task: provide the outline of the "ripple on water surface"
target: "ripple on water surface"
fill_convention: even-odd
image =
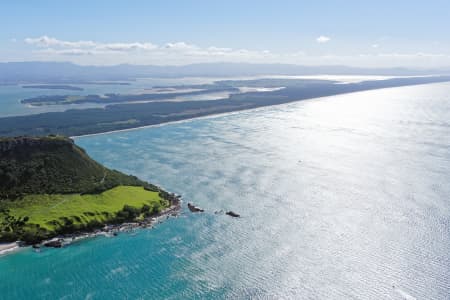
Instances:
[[[447,299],[450,292],[450,184],[450,109],[450,84],[434,84],[421,86],[389,89],[344,95],[140,130],[80,138],[76,141],[96,159],[109,166],[157,183],[206,209],[208,213],[195,215],[184,212],[180,217],[158,225],[154,230],[141,230],[137,236],[122,235],[116,238],[101,238],[81,243],[65,249],[36,253],[25,251],[0,259],[0,298],[10,299],[55,298],[73,299],[138,298],[150,299],[227,298],[412,299]],[[240,219],[212,214],[219,209],[231,209],[243,215]]]

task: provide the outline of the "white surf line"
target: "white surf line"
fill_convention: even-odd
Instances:
[[[19,246],[14,242],[15,243],[4,244],[0,244],[0,256],[6,254],[13,252],[19,249]]]
[[[70,138],[74,139],[93,136],[104,135],[122,132],[125,132],[150,128],[166,126],[166,125],[179,124],[196,120],[209,119],[232,115],[265,109],[272,107],[292,105],[292,104],[305,101],[323,99],[331,97],[339,96],[352,93],[367,92],[365,91],[360,91],[356,92],[353,92],[341,94],[311,98],[296,100],[290,102],[284,103],[267,105],[263,106],[240,110],[220,113],[203,116],[188,118],[182,120],[165,122],[161,123],[141,126],[123,129],[114,130],[96,133],[73,136],[70,136]],[[366,91],[371,91],[370,89]]]
[[[241,110],[225,112],[203,116],[188,118],[182,120],[165,122],[161,123],[141,126],[130,128],[109,131],[75,136],[69,136],[73,139],[94,136],[111,134],[114,133],[131,131],[144,129],[149,128],[167,126],[165,125],[179,124],[196,120],[208,119],[231,115],[253,111],[257,111],[261,109],[266,109],[271,107],[286,106],[305,101],[319,100],[333,97],[337,97],[344,96],[349,94],[353,94],[377,91],[388,89],[393,89],[398,88],[420,86],[424,85],[433,84],[449,83],[450,81],[444,81],[440,82],[421,83],[401,86],[386,87],[371,89],[359,91],[348,92],[326,96],[323,96],[310,98],[295,100],[284,103],[273,104],[250,108],[246,108]]]
[[[208,119],[237,114],[252,110],[254,109],[246,109],[244,110],[236,111],[213,114],[205,116],[194,117],[176,121],[172,121],[156,124],[147,125],[143,126],[136,127],[109,131],[97,133],[88,134],[75,136],[71,136],[70,138],[74,139],[93,136],[104,135],[121,132],[125,132],[149,128],[167,126],[165,125],[179,124],[195,120]],[[266,108],[270,106],[263,106],[261,107],[253,108],[256,109]],[[290,104],[288,103],[282,103],[285,104]]]

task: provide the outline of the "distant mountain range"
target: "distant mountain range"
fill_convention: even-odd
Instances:
[[[207,63],[178,66],[129,65],[99,66],[83,66],[65,62],[9,62],[0,64],[0,84],[37,83],[77,83],[97,81],[121,81],[134,80],[138,78],[149,77],[221,77],[244,76],[275,75],[373,75],[400,76],[450,74],[450,69],[439,69],[417,70],[402,68],[385,68],[375,69],[340,66],[307,66],[284,64],[260,64],[238,63]]]

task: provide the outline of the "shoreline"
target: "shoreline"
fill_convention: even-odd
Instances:
[[[311,98],[296,100],[291,102],[275,104],[268,105],[239,110],[230,111],[226,112],[214,113],[207,115],[195,117],[192,117],[180,120],[174,121],[163,122],[155,124],[145,125],[141,126],[122,129],[113,130],[102,132],[71,136],[69,137],[72,139],[111,134],[115,133],[132,131],[137,130],[160,127],[168,125],[179,124],[192,121],[219,117],[232,115],[250,111],[255,111],[261,109],[265,109],[269,107],[276,106],[290,105],[297,102],[304,101],[323,99],[336,96],[344,95],[346,94],[335,94],[337,95],[326,96]],[[354,93],[367,92],[365,91],[360,91],[356,92],[350,92],[347,94]]]
[[[148,128],[152,128],[175,124],[180,124],[185,122],[189,122],[195,120],[212,118],[236,114],[246,111],[249,111],[255,109],[260,109],[268,106],[258,107],[246,110],[239,110],[235,111],[225,112],[203,116],[188,118],[180,120],[174,121],[163,122],[161,123],[141,126],[123,129],[114,130],[96,133],[87,134],[74,136],[70,136],[71,139],[74,139],[87,137],[94,136],[111,134],[121,132],[125,132],[144,129]],[[284,103],[287,104],[291,103]]]
[[[154,225],[159,224],[171,217],[177,217],[181,211],[181,204],[182,200],[178,198],[173,204],[157,214],[154,215],[139,221],[127,222],[119,224],[105,224],[103,228],[90,231],[86,231],[70,234],[57,236],[50,239],[44,240],[37,244],[33,245],[22,245],[18,242],[6,243],[0,243],[0,259],[5,256],[13,254],[25,249],[32,248],[36,249],[39,252],[41,248],[60,248],[67,247],[76,242],[82,241],[90,238],[103,237],[114,237],[121,233],[129,233],[133,234],[137,229],[151,229]]]
[[[112,134],[121,132],[125,132],[150,128],[154,128],[164,126],[166,125],[179,124],[192,121],[219,117],[223,116],[227,116],[249,111],[255,111],[261,109],[265,109],[269,107],[277,106],[290,105],[298,102],[315,100],[326,99],[332,97],[347,95],[347,94],[362,93],[377,90],[391,89],[395,88],[416,86],[446,83],[450,82],[450,81],[443,81],[441,82],[422,83],[402,86],[381,87],[381,88],[371,89],[334,94],[334,95],[321,96],[308,98],[295,100],[287,102],[260,106],[251,108],[234,110],[225,112],[213,113],[207,115],[187,118],[179,120],[173,121],[163,122],[155,124],[146,125],[122,129],[112,130],[101,132],[84,134],[80,135],[70,136],[71,139],[74,139],[88,137],[102,135]],[[428,76],[416,76],[419,77],[430,77]],[[415,78],[415,75],[410,77]]]
[[[16,252],[20,248],[17,242],[13,242],[11,243],[0,243],[0,257],[4,255],[9,254],[13,252]]]
[[[107,105],[103,110],[81,109],[70,109],[58,112],[51,112],[27,115],[16,117],[8,117],[0,118],[1,135],[8,136],[31,136],[42,135],[42,132],[55,133],[76,138],[85,136],[130,130],[195,119],[260,108],[328,97],[368,91],[450,82],[450,76],[440,76],[436,77],[410,78],[401,78],[382,80],[366,81],[359,83],[338,84],[326,83],[319,89],[312,84],[307,86],[300,90],[295,85],[287,86],[282,90],[278,92],[251,94],[247,97],[245,93],[235,99],[231,97],[221,100],[183,101],[184,105],[179,105],[174,102],[143,103],[136,106],[129,104],[119,104]],[[139,121],[134,124],[121,124],[120,122],[131,119]],[[114,112],[123,106],[127,108],[118,115]],[[15,124],[19,121],[24,124],[19,129]],[[101,124],[95,121],[95,117],[101,117]],[[55,115],[58,120],[49,122]],[[72,118],[64,121],[66,116]],[[107,126],[100,126],[104,122]]]

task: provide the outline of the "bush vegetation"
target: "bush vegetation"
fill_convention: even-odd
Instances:
[[[4,201],[0,202],[0,241],[10,241],[21,240],[31,244],[59,234],[66,234],[90,230],[103,227],[105,223],[115,224],[139,220],[154,215],[170,205],[168,200],[162,198],[158,192],[146,190],[142,187],[130,186],[119,186],[99,194],[81,194],[28,195],[20,199]]]
[[[111,170],[92,160],[83,149],[74,144],[71,139],[60,136],[0,138],[0,241],[10,241],[21,240],[31,244],[57,235],[89,230],[101,227],[107,223],[118,223],[130,221],[150,216],[169,206],[174,196],[151,184],[140,180],[136,176],[127,175],[115,170]]]
[[[118,171],[106,168],[89,157],[83,149],[74,144],[71,139],[60,137],[48,137],[44,138],[22,138],[0,139],[0,200],[17,198],[29,194],[58,194],[83,193],[87,194],[100,193],[119,185],[136,186],[143,186],[150,190],[157,191],[157,187],[140,180],[134,176],[126,175]]]

